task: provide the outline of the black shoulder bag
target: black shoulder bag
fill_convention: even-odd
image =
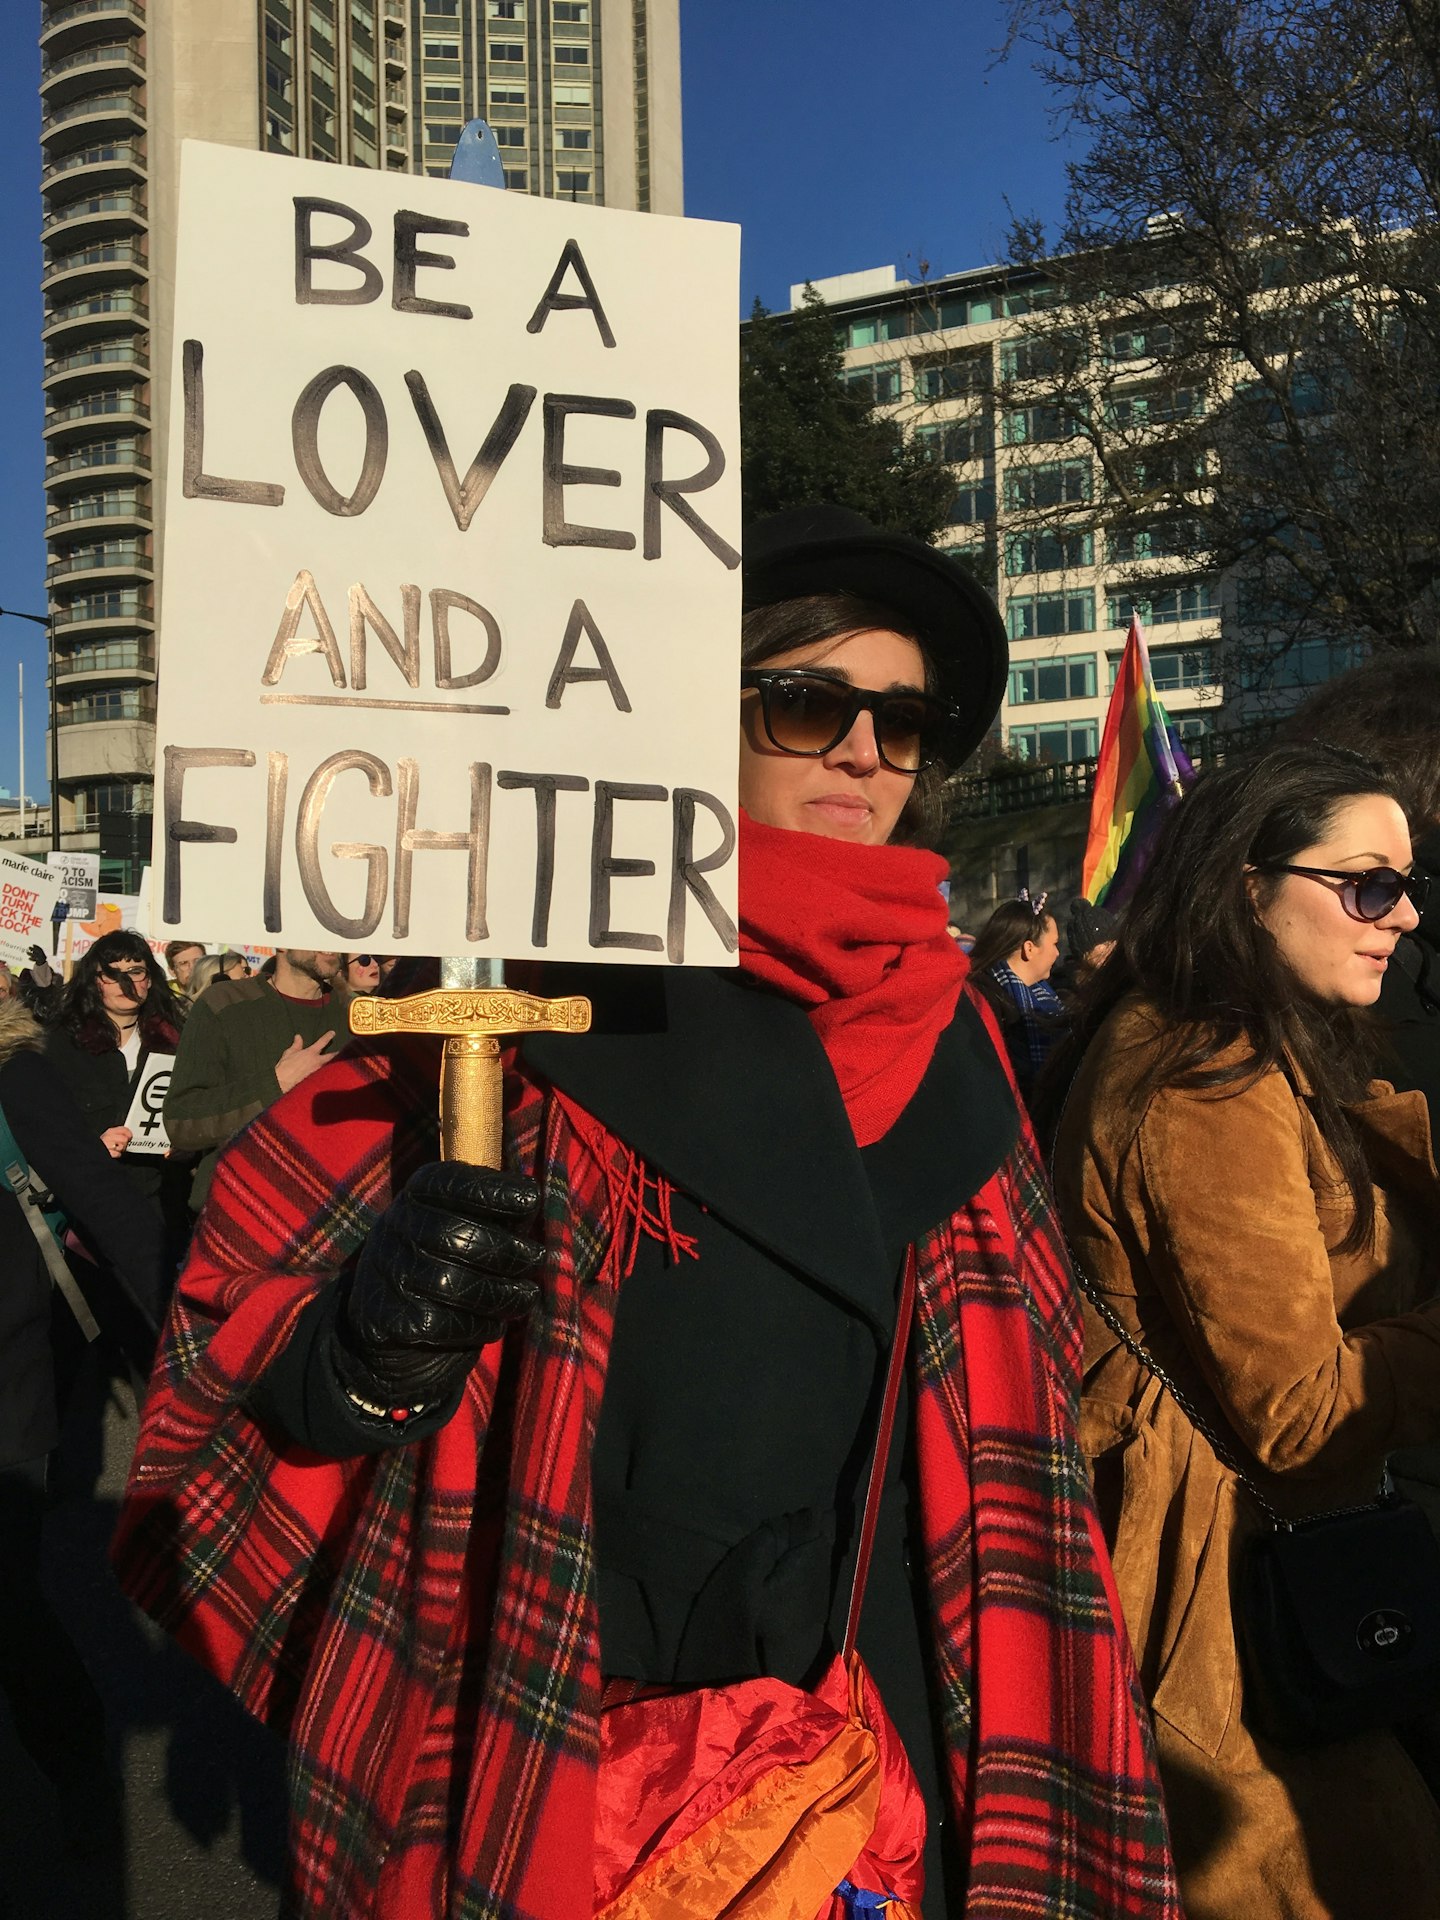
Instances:
[[[1283,1745],[1312,1746],[1414,1719],[1440,1704],[1440,1546],[1422,1510],[1397,1492],[1385,1467],[1375,1503],[1290,1521],[1278,1512],[1191,1401],[1128,1330],[1070,1252],[1072,1268],[1086,1298],[1128,1351],[1150,1371],[1238,1482],[1269,1527],[1248,1542],[1232,1601],[1245,1683],[1246,1717],[1253,1729]]]

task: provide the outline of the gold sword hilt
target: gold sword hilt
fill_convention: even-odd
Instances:
[[[350,1003],[349,1022],[352,1033],[369,1036],[391,1033],[425,1033],[444,1036],[439,1095],[441,1158],[498,1168],[502,1163],[503,1129],[503,1079],[500,1062],[501,1038],[538,1031],[585,1032],[591,1025],[591,1004],[583,995],[546,999],[505,987],[466,989],[443,988],[401,999],[360,997]]]

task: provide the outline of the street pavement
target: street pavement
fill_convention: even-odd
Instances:
[[[126,1842],[123,1860],[84,1863],[65,1855],[47,1783],[19,1747],[0,1699],[0,1920],[275,1920],[285,1825],[282,1745],[122,1598],[105,1559],[136,1431],[136,1402],[128,1381],[104,1378],[96,1367],[75,1397],[55,1475],[58,1500],[46,1520],[46,1585],[100,1687],[126,1788]]]

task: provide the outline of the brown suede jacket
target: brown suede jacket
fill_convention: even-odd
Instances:
[[[1120,1007],[1089,1048],[1060,1126],[1054,1166],[1059,1203],[1077,1263],[1283,1512],[1312,1513],[1373,1498],[1388,1452],[1440,1439],[1440,1196],[1424,1098],[1376,1081],[1353,1112],[1375,1184],[1377,1222],[1371,1247],[1338,1253],[1353,1218],[1353,1199],[1311,1113],[1311,1090],[1298,1075],[1272,1070],[1241,1091],[1202,1092],[1170,1087],[1143,1102],[1137,1088],[1158,1036],[1158,1015],[1137,1001]],[[1231,1598],[1242,1545],[1261,1521],[1199,1430],[1086,1303],[1087,1348],[1081,1438],[1090,1456],[1123,1608],[1154,1715],[1189,1920],[1431,1919],[1440,1908],[1440,1815],[1398,1743],[1388,1732],[1303,1754],[1278,1752],[1246,1727]],[[1365,1807],[1384,1803],[1384,1820],[1368,1825]]]

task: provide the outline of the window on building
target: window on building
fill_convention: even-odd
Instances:
[[[267,60],[265,69],[267,91],[273,100],[289,105],[293,102],[292,85],[292,77],[289,72],[281,69],[273,62]]]
[[[1213,646],[1171,647],[1148,648],[1155,688],[1162,695],[1219,685],[1217,651]],[[1109,672],[1108,687],[1113,690],[1123,658],[1123,652],[1112,651],[1107,654]]]
[[[490,108],[524,107],[527,103],[527,95],[524,87],[508,86],[491,86],[489,93]]]
[[[1005,445],[1036,444],[1065,440],[1073,437],[1077,430],[1075,418],[1065,409],[1048,402],[1019,409],[1009,409],[1002,415],[1002,438]]]
[[[1112,528],[1107,536],[1107,557],[1112,564],[1126,565],[1134,561],[1176,556],[1191,552],[1200,541],[1200,525],[1192,516],[1166,516],[1142,526]]]
[[[589,150],[592,145],[592,133],[590,129],[577,129],[565,128],[556,131],[556,145],[563,149],[576,150]]]
[[[1357,642],[1303,639],[1266,650],[1247,650],[1243,658],[1241,678],[1248,691],[1270,691],[1307,688],[1322,684],[1357,665],[1366,657],[1364,647]]]
[[[287,58],[291,57],[293,44],[292,34],[289,26],[268,14],[265,18],[265,37],[267,48]]]
[[[423,43],[423,52],[425,61],[458,61],[460,57],[460,45],[458,41],[431,39],[426,39]]]
[[[82,818],[96,819],[102,814],[153,814],[153,783],[137,779],[133,782],[106,782],[84,787],[78,790],[75,797],[76,810]]]
[[[904,337],[906,329],[904,312],[899,309],[892,309],[852,320],[839,329],[841,348],[857,348]]]
[[[1106,409],[1109,424],[1123,430],[1175,424],[1201,417],[1205,410],[1203,393],[1196,387],[1162,387],[1114,395]]]
[[[572,46],[558,45],[554,49],[554,58],[557,65],[588,66],[590,62],[590,55],[588,47],[579,45]]]
[[[1005,502],[1008,510],[1036,509],[1087,503],[1092,498],[1092,468],[1088,459],[1043,462],[1009,469],[1005,477]]]
[[[557,192],[561,194],[578,193],[590,193],[592,177],[589,171],[574,171],[559,169],[556,176]]]
[[[1011,706],[1060,700],[1093,698],[1096,693],[1096,655],[1090,654],[1013,663],[1010,670],[1009,701]]]
[[[1173,329],[1167,322],[1148,322],[1114,331],[1107,336],[1104,343],[1105,359],[1114,365],[1139,360],[1159,358],[1172,353],[1174,344]]]
[[[526,168],[513,168],[507,167],[504,172],[505,184],[507,190],[528,191],[528,172]]]
[[[1007,535],[1005,546],[1005,571],[1009,576],[1077,569],[1094,565],[1093,535],[1090,531],[1047,530]]]
[[[487,0],[486,9],[487,18],[510,21],[523,21],[526,17],[525,0]]]
[[[966,295],[957,293],[912,303],[910,332],[918,335],[939,329],[944,330],[987,323],[999,317],[1002,303],[993,295]]]
[[[459,10],[458,0],[424,0],[423,11],[424,15],[440,19],[457,17]]]
[[[493,63],[504,64],[513,64],[522,63],[526,57],[524,43],[498,42],[491,41],[488,50],[489,58]]]
[[[958,420],[921,424],[912,431],[916,442],[947,463],[960,464],[974,459],[987,457],[992,450],[993,438],[990,422],[985,415],[972,415]]]
[[[1083,358],[1078,339],[1056,335],[1038,336],[1002,341],[1000,348],[1001,371],[1004,378],[1025,380],[1053,375],[1066,366],[1077,366]]]
[[[461,91],[459,85],[440,84],[428,82],[424,88],[424,97],[426,102],[452,102],[459,104],[461,97]]]
[[[970,525],[993,520],[996,510],[996,497],[993,485],[981,484],[958,490],[951,501],[946,525]]]
[[[1000,304],[1006,317],[1019,317],[1055,306],[1058,297],[1053,289],[1046,287],[1042,284],[1005,294]]]
[[[1206,580],[1147,594],[1142,589],[1128,589],[1108,597],[1107,624],[1113,627],[1127,627],[1136,613],[1146,627],[1203,619],[1218,619],[1220,612],[1218,592],[1215,582]]]
[[[1060,591],[1010,596],[1007,608],[1007,629],[1011,639],[1043,638],[1078,632],[1095,631],[1095,596],[1092,590],[1070,592]]]
[[[894,364],[854,370],[842,375],[843,383],[850,392],[860,394],[873,405],[888,404],[898,399],[901,391],[900,368]]]
[[[588,0],[554,0],[552,11],[554,20],[559,23],[584,24],[588,22],[590,10]]]
[[[1010,727],[1007,741],[1013,754],[1032,763],[1061,764],[1094,759],[1097,754],[1097,726],[1096,722],[1059,720],[1030,726]]]
[[[528,142],[528,129],[522,125],[501,125],[493,128],[497,144],[502,147],[525,147]]]
[[[916,395],[919,400],[932,401],[958,397],[968,397],[984,393],[990,384],[991,363],[988,351],[970,351],[920,359],[914,362]]]
[[[586,84],[556,84],[552,90],[555,105],[591,106],[593,97],[591,85]]]
[[[435,145],[452,145],[458,142],[462,129],[461,122],[426,122],[425,127],[425,137],[428,142]]]

